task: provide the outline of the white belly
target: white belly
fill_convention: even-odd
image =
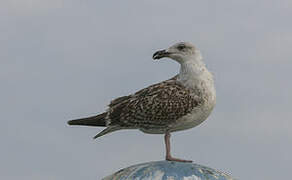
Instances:
[[[214,107],[215,103],[216,102],[209,102],[205,104],[197,108],[196,108],[190,113],[182,117],[175,122],[171,124],[166,128],[160,129],[155,128],[151,129],[140,129],[142,132],[150,134],[163,134],[167,131],[173,132],[178,131],[189,129],[194,127],[200,124],[207,119]]]
[[[209,106],[204,105],[204,106],[199,108],[195,108],[191,113],[186,115],[179,119],[175,123],[170,125],[170,130],[171,132],[183,130],[189,129],[199,125],[200,124],[207,119],[207,118],[210,114],[214,106]]]

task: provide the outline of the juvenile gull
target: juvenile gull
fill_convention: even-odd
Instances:
[[[167,49],[158,51],[153,55],[153,59],[155,60],[167,57],[174,60],[180,64],[180,70],[179,74],[170,79],[150,86],[130,95],[117,98],[110,103],[107,111],[101,114],[95,116],[69,121],[69,125],[101,126],[106,128],[93,138],[99,137],[111,132],[123,129],[139,129],[145,133],[156,134],[165,134],[166,160],[172,161],[191,162],[191,161],[173,158],[170,152],[170,133],[176,131],[192,128],[203,122],[210,114],[216,102],[216,96],[212,74],[207,69],[203,62],[200,51],[190,43],[186,42],[181,42],[175,44]]]

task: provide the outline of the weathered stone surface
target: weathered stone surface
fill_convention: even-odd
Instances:
[[[159,161],[155,162],[151,162],[135,165],[121,170],[103,179],[104,180],[236,180],[225,173],[200,165],[192,163],[171,162],[169,161]]]

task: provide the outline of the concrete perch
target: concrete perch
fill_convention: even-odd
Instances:
[[[102,179],[103,180],[236,180],[225,173],[215,170],[211,168],[196,164],[192,163],[173,162],[169,161],[157,161],[155,162],[150,162],[136,165],[125,168],[113,174]]]

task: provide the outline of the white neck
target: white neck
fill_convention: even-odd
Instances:
[[[193,76],[197,77],[202,74],[205,69],[206,71],[206,67],[205,66],[202,62],[189,61],[182,63],[181,64],[179,76],[182,78],[189,78],[185,76]]]
[[[214,89],[214,85],[213,78],[212,74],[210,73],[201,59],[202,58],[196,58],[192,57],[195,59],[190,59],[181,63],[181,66],[180,71],[178,77],[178,81],[182,82],[184,85],[190,88],[205,88],[206,86],[212,89]],[[205,87],[200,87],[200,86],[204,86]]]
[[[201,74],[202,75],[207,71],[208,71],[205,65],[201,59],[193,58],[195,59],[190,59],[182,62],[180,63],[181,65],[179,75],[179,79],[183,81],[184,80],[186,80],[190,78],[192,79],[195,78],[201,78]]]

